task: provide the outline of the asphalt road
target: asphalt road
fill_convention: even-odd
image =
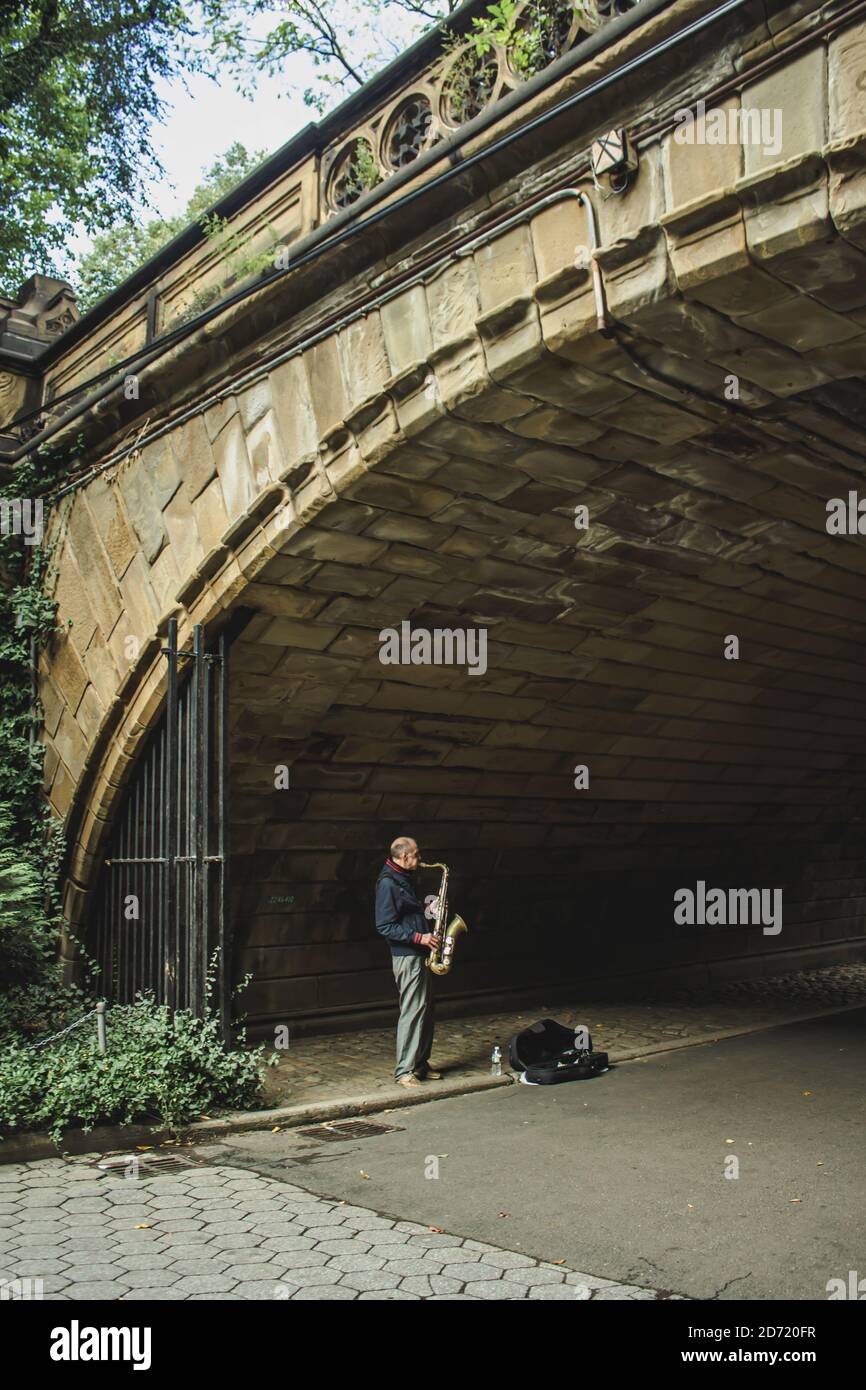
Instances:
[[[598,1079],[553,1087],[506,1087],[374,1116],[402,1127],[397,1132],[351,1142],[323,1143],[293,1133],[245,1135],[217,1146],[227,1157],[282,1176],[315,1192],[550,1260],[560,1259],[577,1271],[702,1299],[826,1299],[829,1278],[866,1277],[864,1078],[866,1059],[866,1009],[857,1010],[619,1065]],[[739,1159],[739,1177],[725,1178],[726,1159]],[[429,1177],[431,1155],[439,1158],[439,1177]]]

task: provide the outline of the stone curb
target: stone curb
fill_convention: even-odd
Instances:
[[[508,1071],[499,1077],[477,1073],[452,1082],[431,1082],[421,1086],[416,1093],[396,1085],[377,1093],[250,1112],[236,1112],[218,1119],[200,1121],[179,1129],[153,1129],[145,1125],[97,1127],[87,1133],[78,1130],[67,1133],[62,1146],[56,1146],[45,1133],[29,1132],[0,1141],[0,1164],[29,1162],[66,1154],[81,1154],[133,1148],[137,1145],[156,1145],[175,1138],[197,1141],[248,1131],[299,1126],[389,1110],[517,1083],[516,1075]],[[863,1009],[863,1002],[822,1009],[814,1013],[785,1015],[773,1020],[715,1031],[694,1037],[634,1048],[617,1053],[614,1065],[654,1055],[759,1032],[781,1026]]]

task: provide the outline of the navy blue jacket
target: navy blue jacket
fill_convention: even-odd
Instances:
[[[428,949],[420,944],[419,937],[429,929],[425,922],[423,905],[417,896],[410,874],[388,860],[381,871],[376,884],[375,901],[375,923],[377,931],[388,941],[392,954],[396,956],[416,955],[427,956]]]

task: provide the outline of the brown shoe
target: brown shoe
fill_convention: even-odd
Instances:
[[[428,1080],[437,1080],[442,1079],[442,1072],[428,1068],[418,1070],[413,1073],[420,1081]]]
[[[421,1084],[418,1078],[412,1074],[407,1074],[402,1076],[398,1079],[396,1084],[406,1087],[416,1087]]]

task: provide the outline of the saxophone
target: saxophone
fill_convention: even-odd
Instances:
[[[439,863],[420,864],[421,868],[438,868],[443,871],[438,898],[434,935],[441,938],[441,945],[429,952],[425,964],[436,975],[446,975],[451,969],[456,940],[461,933],[468,933],[468,928],[461,916],[455,915],[445,929],[444,926],[447,913],[447,891],[449,875],[448,865]]]

